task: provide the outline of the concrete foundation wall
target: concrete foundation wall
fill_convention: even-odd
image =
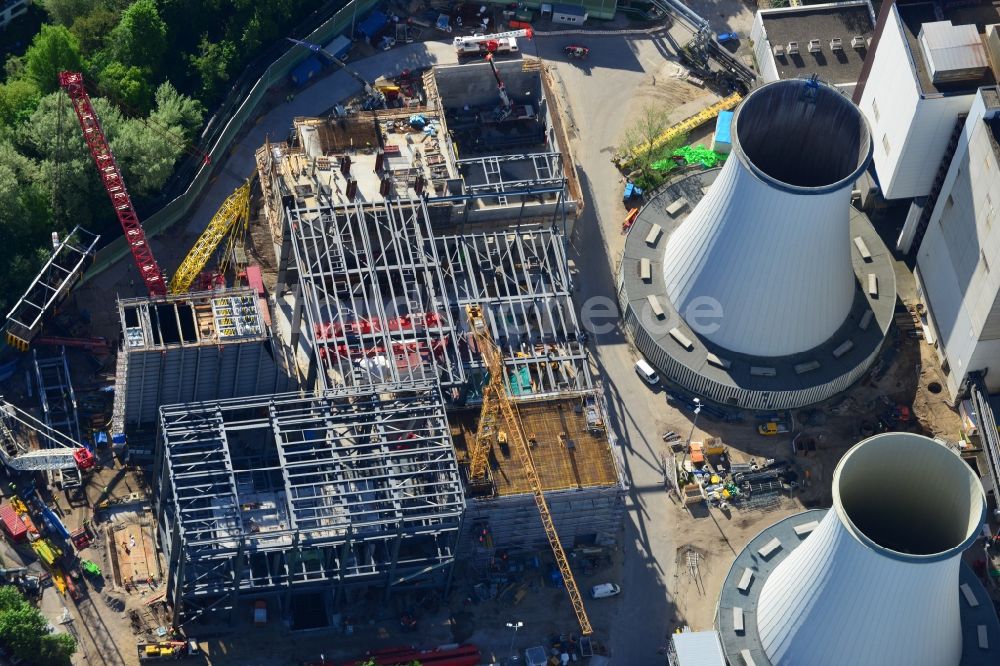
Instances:
[[[488,63],[469,63],[461,65],[437,67],[436,72],[437,86],[444,108],[460,108],[465,105],[474,106],[496,105],[498,101],[497,85]],[[541,107],[542,99],[540,75],[538,71],[522,71],[522,61],[499,61],[496,65],[508,93],[515,103],[529,103],[537,108]]]
[[[612,545],[618,541],[625,510],[625,489],[621,486],[601,487],[549,492],[545,494],[557,531],[564,548],[569,550],[578,545]],[[548,548],[548,543],[533,496],[528,494],[482,499],[468,498],[462,536],[459,543],[459,556],[474,553],[483,525],[488,528],[495,549],[514,553]]]

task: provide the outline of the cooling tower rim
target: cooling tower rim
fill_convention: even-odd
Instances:
[[[787,193],[799,195],[819,195],[838,191],[854,184],[868,168],[873,158],[873,146],[871,129],[864,115],[858,107],[836,87],[826,82],[817,80],[818,83],[836,93],[837,97],[855,110],[859,121],[865,127],[868,137],[867,152],[853,171],[843,178],[830,184],[814,187],[796,186],[777,179],[764,172],[746,155],[739,141],[738,123],[742,111],[753,97],[774,86],[784,86],[808,83],[805,79],[796,78],[774,81],[757,87],[741,101],[735,110],[732,120],[731,141],[731,153],[757,178],[767,185]]]
[[[980,483],[974,484],[973,488],[978,491],[977,495],[980,500],[978,510],[979,515],[975,521],[976,528],[970,529],[962,542],[941,552],[923,555],[898,552],[878,544],[858,528],[850,517],[841,500],[840,481],[845,468],[854,456],[863,455],[867,446],[876,445],[881,441],[892,439],[908,439],[914,445],[932,445],[945,448],[943,444],[923,435],[903,432],[886,432],[864,439],[848,450],[838,463],[832,478],[832,508],[840,522],[847,532],[864,546],[880,555],[897,561],[924,564],[942,561],[958,557],[976,541],[981,533],[979,527],[985,522],[987,509],[985,492]],[[958,456],[954,456],[957,464],[956,469],[963,469],[970,477],[973,473],[972,469]]]

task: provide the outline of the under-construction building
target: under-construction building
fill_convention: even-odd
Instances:
[[[223,291],[203,292],[162,297],[123,299],[118,302],[123,337],[117,360],[115,391],[111,428],[113,438],[120,443],[127,432],[132,455],[151,455],[160,405],[275,393],[288,390],[290,385],[279,350],[272,344],[267,303],[246,288]]]
[[[427,106],[326,119],[296,119],[289,142],[265,144],[257,153],[258,174],[277,261],[273,333],[297,385],[318,397],[270,396],[162,408],[158,450],[160,540],[169,557],[168,598],[178,615],[192,617],[211,610],[236,610],[244,600],[271,594],[297,627],[304,608],[337,609],[356,589],[382,587],[386,595],[415,584],[446,589],[456,552],[489,557],[494,548],[514,552],[544,547],[546,540],[529,477],[518,458],[498,443],[490,453],[487,478],[470,483],[468,442],[474,439],[487,377],[466,308],[479,307],[504,360],[505,382],[534,445],[531,454],[560,537],[567,547],[612,543],[621,524],[625,487],[600,394],[588,368],[584,337],[571,298],[573,286],[565,244],[575,203],[565,193],[572,170],[554,133],[541,72],[519,61],[499,64],[517,108],[498,120],[492,73],[481,65],[436,68],[424,74]],[[451,131],[461,112],[480,113],[480,142],[471,126]]]
[[[320,617],[361,588],[381,586],[387,591],[448,584],[465,503],[441,394],[435,385],[423,383],[380,394],[330,391],[311,397],[288,394],[162,408],[157,465],[160,494],[156,512],[161,544],[168,558],[167,599],[174,609],[175,623],[207,612],[236,614],[245,596],[275,598],[297,629],[327,625]]]

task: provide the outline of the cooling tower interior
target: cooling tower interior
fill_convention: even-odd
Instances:
[[[756,171],[782,184],[803,188],[819,188],[839,184],[847,179],[854,180],[867,165],[871,150],[869,129],[859,109],[835,88],[823,85],[812,86],[809,82],[787,81],[787,85],[768,85],[751,94],[738,109],[733,122],[734,143]]]
[[[1000,624],[982,580],[963,557],[964,551],[978,558],[980,529],[986,516],[986,494],[973,469],[947,445],[915,433],[891,432],[864,439],[842,457],[832,476],[832,508],[809,510],[781,519],[764,529],[737,555],[722,587],[715,621],[729,663],[753,663],[759,666],[994,666],[1000,663]]]
[[[930,439],[888,433],[871,439],[851,450],[841,461],[834,475],[834,506],[839,500],[845,519],[878,546],[898,553],[910,555],[933,555],[956,549],[964,549],[976,535],[985,510],[985,498],[982,487],[969,466],[947,448]]]

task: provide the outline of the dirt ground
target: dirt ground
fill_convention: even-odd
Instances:
[[[960,422],[957,413],[941,394],[933,394],[927,388],[930,383],[943,381],[934,350],[922,340],[904,336],[890,367],[877,382],[866,379],[845,393],[809,409],[822,411],[824,422],[821,426],[803,426],[801,415],[808,410],[797,410],[792,434],[775,437],[763,437],[753,432],[756,420],[740,424],[728,424],[699,420],[694,439],[706,436],[719,436],[727,447],[733,462],[745,462],[752,458],[771,458],[791,461],[804,485],[792,496],[783,497],[779,505],[766,510],[704,509],[691,512],[671,497],[673,514],[683,539],[678,541],[676,571],[673,590],[680,614],[686,624],[696,629],[712,627],[718,595],[735,555],[767,525],[808,508],[828,507],[832,501],[830,484],[835,467],[845,452],[864,436],[859,425],[866,421],[875,422],[886,406],[878,398],[887,395],[894,404],[912,405],[916,421],[908,430],[953,441],[958,437]],[[816,451],[805,454],[792,454],[793,435],[815,438]],[[848,414],[837,415],[830,412],[849,398],[851,407]],[[677,428],[690,425],[684,416],[682,421],[664,424],[664,428],[687,434]],[[697,559],[697,567],[689,567],[689,559]],[[916,368],[918,361],[921,369],[918,382]]]

